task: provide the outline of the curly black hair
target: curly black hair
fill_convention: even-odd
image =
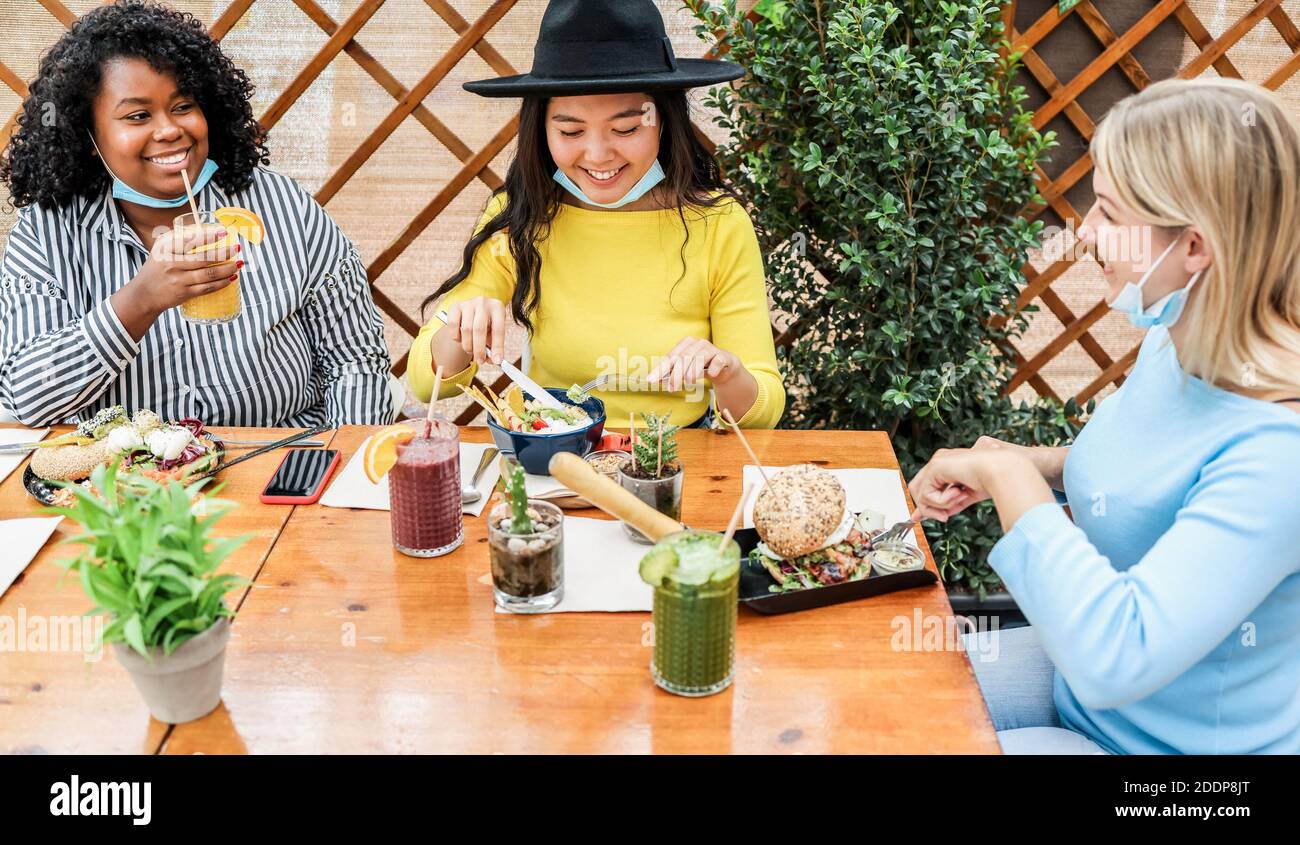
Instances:
[[[234,65],[195,17],[149,0],[121,0],[86,13],[42,58],[16,128],[0,161],[0,180],[9,186],[12,206],[23,207],[36,203],[45,208],[64,206],[75,198],[103,191],[111,179],[94,155],[89,133],[93,118],[92,103],[97,96],[105,63],[116,58],[140,58],[156,70],[174,76],[181,92],[195,99],[209,124],[209,157],[221,166],[214,179],[227,193],[246,189],[258,164],[270,164],[264,129],[252,115],[250,100],[254,87],[244,72]]]

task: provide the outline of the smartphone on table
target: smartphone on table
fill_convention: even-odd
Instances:
[[[260,502],[268,504],[314,504],[319,500],[339,461],[340,454],[337,450],[301,448],[287,450],[281,463],[260,496]]]

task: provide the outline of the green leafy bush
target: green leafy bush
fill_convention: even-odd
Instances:
[[[1038,245],[1042,226],[1019,213],[1038,198],[1033,168],[1055,141],[1034,129],[1020,89],[1012,84],[1016,57],[1002,57],[1000,5],[984,1],[766,0],[754,8],[766,17],[751,22],[731,1],[687,0],[702,39],[724,41],[749,74],[733,88],[715,88],[708,97],[729,137],[718,152],[724,168],[747,199],[765,252],[774,306],[797,319],[797,339],[781,354],[790,397],[784,424],[795,427],[884,430],[888,433],[909,478],[938,448],[970,446],[982,433],[1021,443],[1055,445],[1074,436],[1081,412],[1073,403],[1014,403],[1002,393],[1014,371],[1007,344],[1028,322],[1015,307],[1028,250]],[[944,524],[926,525],[944,579],[981,594],[999,584],[985,559],[1000,530],[988,502]]]
[[[87,550],[66,565],[67,572],[78,573],[84,592],[97,605],[86,614],[106,613],[111,620],[102,633],[101,642],[121,642],[148,658],[148,647],[161,646],[165,654],[234,612],[225,606],[222,598],[230,590],[250,582],[235,574],[216,574],[217,567],[250,538],[212,538],[211,529],[236,504],[205,497],[193,503],[206,481],[184,486],[175,481],[164,484],[136,475],[118,477],[116,463],[96,468],[91,477],[93,491],[77,484],[65,485],[77,499],[73,506],[47,509],[77,523],[83,532],[62,542],[85,545]]]

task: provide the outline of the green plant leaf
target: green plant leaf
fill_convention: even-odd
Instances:
[[[779,30],[783,29],[784,17],[788,10],[788,2],[784,0],[759,0],[753,7],[754,13],[772,22],[775,28]]]
[[[125,642],[134,650],[143,656],[149,657],[144,638],[139,614],[132,614],[123,622],[122,631]]]
[[[167,617],[193,603],[187,594],[163,602],[152,609],[143,624],[143,636],[147,639],[151,639],[159,624]]]

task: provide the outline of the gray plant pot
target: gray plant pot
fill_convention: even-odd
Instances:
[[[625,465],[618,470],[617,477],[621,487],[652,508],[680,523],[684,474],[680,463],[676,472],[670,476],[654,479],[643,479],[627,474]],[[628,537],[638,543],[649,545],[651,541],[643,533],[625,522],[623,526]]]
[[[178,724],[196,720],[213,711],[220,702],[225,652],[230,634],[230,618],[223,617],[207,630],[183,643],[166,657],[160,647],[151,647],[149,651],[152,659],[148,660],[124,644],[114,642],[114,651],[118,660],[127,670],[153,717],[162,723]]]

